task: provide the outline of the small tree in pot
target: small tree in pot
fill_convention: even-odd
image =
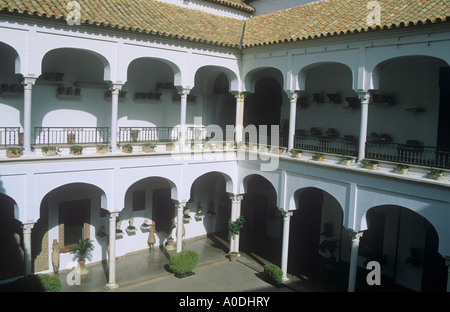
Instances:
[[[244,216],[240,216],[234,221],[229,220],[228,223],[228,228],[230,233],[233,237],[239,234],[243,227],[245,222],[245,220]],[[230,261],[234,262],[236,260],[238,253],[235,251],[233,251],[229,253],[230,259]]]
[[[93,241],[88,238],[84,238],[86,239],[79,239],[79,240],[78,244],[71,245],[73,249],[72,249],[71,253],[74,254],[74,259],[78,259],[79,265],[80,263],[80,267],[83,271],[85,264],[85,259],[91,260],[92,254],[91,254],[94,248],[92,242]]]

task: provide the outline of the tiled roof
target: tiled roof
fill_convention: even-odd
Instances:
[[[223,17],[166,3],[153,0],[85,0],[77,2],[81,5],[80,11],[81,15],[81,25],[86,24],[140,32],[154,35],[234,47],[238,47],[242,34],[243,21],[231,18]],[[66,6],[69,1],[49,0],[45,1],[39,0],[0,0],[0,13],[20,13],[39,17],[52,18],[65,21],[67,16],[73,10],[67,10]]]
[[[373,9],[367,9],[368,0],[327,0],[308,4],[251,18],[245,22],[234,18],[224,17],[154,0],[84,0],[79,2],[81,6],[81,20],[82,24],[119,29],[172,38],[239,48],[244,28],[245,32],[242,43],[243,48],[324,37],[369,31],[375,29],[388,29],[418,25],[428,23],[450,22],[450,0],[377,0],[381,7],[381,25],[377,27],[367,24],[367,16]],[[69,12],[66,7],[69,0],[0,0],[0,14],[22,14],[65,21]],[[207,0],[211,1],[233,3],[245,5],[242,0]]]
[[[243,43],[245,47],[256,46],[309,39],[353,33],[369,31],[378,27],[368,24],[366,17],[374,11],[374,7],[367,8],[369,0],[325,0],[304,5],[255,17],[247,21],[245,35]],[[381,19],[379,29],[389,29],[443,21],[450,21],[450,0],[378,0],[381,10]]]
[[[249,5],[243,2],[245,1],[242,0],[204,0],[211,2],[237,9],[249,13],[254,13],[255,11],[255,9]]]

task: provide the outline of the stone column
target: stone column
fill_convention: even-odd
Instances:
[[[365,92],[358,92],[358,98],[360,99],[361,103],[361,112],[360,123],[359,142],[358,159],[359,161],[364,159],[365,157],[365,148],[367,137],[368,115],[369,104],[371,93],[363,91]]]
[[[34,223],[27,223],[23,224],[23,232],[24,254],[24,276],[28,276],[28,275],[32,274],[32,263],[31,242],[31,238],[32,228],[34,227]]]
[[[23,83],[24,87],[24,127],[23,125],[24,131],[24,138],[23,145],[25,154],[31,154],[31,146],[32,130],[31,121],[32,99],[32,88],[35,83],[36,79],[34,78],[25,78]]]
[[[119,96],[122,85],[114,84],[111,89],[112,93],[111,123],[110,140],[111,144],[111,148],[113,152],[117,152],[119,150],[117,142],[118,132],[117,121],[118,123],[118,106]]]
[[[177,215],[176,234],[176,252],[178,253],[182,251],[182,242],[183,222],[183,211],[185,207],[187,202],[185,201],[181,201],[176,204],[177,210]]]
[[[184,151],[186,146],[186,124],[187,104],[187,97],[190,91],[190,89],[182,89],[184,90],[180,91],[181,98],[180,103],[181,101],[180,116],[180,151]]]
[[[289,124],[288,145],[288,149],[286,150],[291,151],[294,147],[294,140],[296,125],[296,113],[298,94],[295,92],[291,92],[293,93],[288,94],[290,99],[290,113]]]
[[[283,280],[286,281],[288,280],[287,273],[288,259],[289,243],[290,223],[290,219],[294,212],[290,211],[286,211],[282,210],[281,212],[283,216],[283,229],[282,246],[281,267],[283,274]]]
[[[244,104],[246,93],[241,93],[236,94],[236,112],[235,129],[236,133],[235,140],[237,142],[241,142],[244,140],[243,136],[243,132],[244,124],[243,126],[244,118]]]
[[[116,222],[119,212],[111,212],[109,215],[109,260],[108,258],[109,266],[109,273],[108,282],[105,286],[109,289],[114,289],[119,287],[115,280],[115,264],[116,254],[115,250],[116,236]]]
[[[236,221],[239,216],[240,216],[241,210],[241,202],[243,198],[243,195],[238,194],[238,195],[233,194],[230,196],[231,202],[231,221]],[[239,235],[231,235],[230,240],[230,253],[233,252],[239,252]]]
[[[360,238],[362,237],[363,233],[364,232],[358,232],[358,233],[351,230],[350,231],[349,233],[352,237],[351,253],[350,260],[349,271],[348,292],[354,292],[355,290],[356,281],[357,267],[358,253]]]

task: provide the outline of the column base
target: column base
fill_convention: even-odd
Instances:
[[[282,279],[283,282],[289,281],[289,278],[287,276],[283,276]]]
[[[119,288],[119,285],[116,283],[109,283],[105,285],[105,288],[109,290],[115,289]]]

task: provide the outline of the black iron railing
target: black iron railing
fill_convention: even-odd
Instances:
[[[367,158],[408,164],[442,168],[450,168],[450,149],[445,149],[441,148],[418,145],[391,143],[382,143],[366,142],[365,153]]]
[[[109,141],[109,127],[34,127],[34,140],[35,144],[45,145],[64,144],[96,144],[101,143],[106,145]]]
[[[348,140],[341,138],[335,138],[316,136],[311,136],[295,135],[294,138],[294,147],[295,149],[336,154],[341,155],[351,156],[355,157],[358,156],[358,142],[353,140]]]
[[[0,130],[0,145],[3,146],[9,146],[22,145],[23,143],[23,133],[20,132],[20,127],[1,127]]]
[[[171,142],[176,141],[180,139],[180,127],[119,127],[119,136],[118,143],[141,142]],[[197,140],[201,141],[206,139],[206,127],[186,127],[186,140]]]

